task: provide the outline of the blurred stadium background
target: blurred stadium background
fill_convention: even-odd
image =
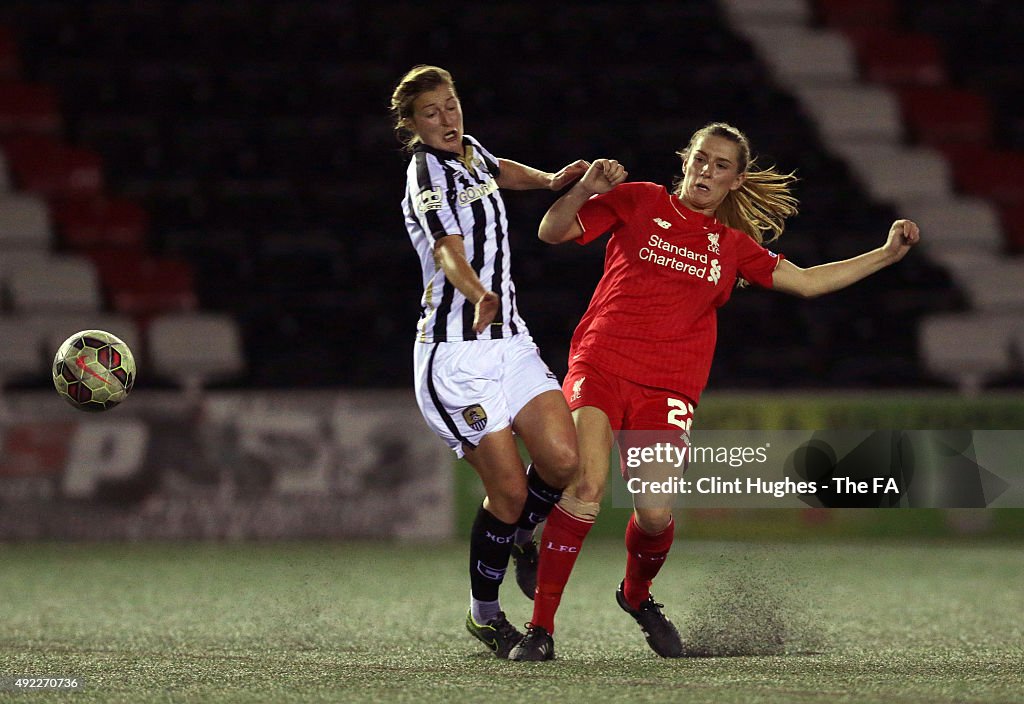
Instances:
[[[468,128],[496,154],[551,170],[577,158],[616,157],[635,179],[669,184],[679,171],[675,152],[694,129],[711,120],[729,120],[746,131],[762,161],[798,171],[801,211],[775,248],[806,266],[877,247],[896,216],[918,220],[926,243],[901,263],[842,293],[811,302],[741,290],[721,312],[719,348],[697,428],[1024,428],[1024,70],[1019,49],[1024,6],[1015,0],[756,0],[454,4],[310,0],[8,0],[0,5],[0,418],[0,540],[282,539],[463,539],[480,486],[427,431],[411,399],[411,343],[421,277],[399,213],[405,162],[386,108],[394,82],[415,63],[436,63],[454,73]],[[1024,534],[1020,510],[979,511],[821,511],[687,513],[682,535],[736,539],[910,536],[1014,539]],[[549,248],[536,241],[535,227],[553,195],[532,192],[507,195],[521,308],[553,372],[564,374],[568,341],[601,270],[603,248]],[[107,329],[129,342],[139,362],[139,382],[129,402],[100,418],[76,413],[54,395],[46,369],[60,340],[85,327]],[[609,508],[598,525],[605,536],[619,536],[628,512]]]

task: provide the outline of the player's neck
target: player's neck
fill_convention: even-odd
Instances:
[[[716,217],[716,207],[703,208],[694,204],[685,198],[677,196],[678,201],[689,210],[703,215],[714,220]]]

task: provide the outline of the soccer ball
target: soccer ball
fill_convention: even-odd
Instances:
[[[124,342],[108,332],[97,330],[85,330],[70,336],[60,347],[55,356],[52,369],[53,381],[59,395],[77,409],[96,412],[110,409],[122,402],[132,389],[135,380],[136,366],[132,352]]]

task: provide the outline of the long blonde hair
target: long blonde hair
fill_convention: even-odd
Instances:
[[[394,120],[396,136],[408,151],[421,139],[410,127],[414,100],[424,93],[445,85],[451,88],[453,94],[456,94],[454,82],[450,73],[443,68],[429,65],[417,65],[408,71],[400,80],[393,92],[390,103],[390,109]]]
[[[677,152],[683,161],[684,169],[689,153],[697,142],[705,136],[724,137],[739,146],[738,173],[745,174],[745,180],[738,190],[730,191],[715,213],[716,218],[727,226],[744,232],[760,244],[773,241],[783,233],[786,219],[798,213],[798,201],[790,192],[792,184],[798,180],[793,171],[787,174],[778,172],[774,166],[764,169],[757,168],[756,159],[752,158],[749,140],[743,132],[727,123],[715,122],[707,125],[696,131],[685,148]],[[676,181],[673,193],[679,198],[682,194],[682,177]],[[765,233],[773,233],[766,241]]]

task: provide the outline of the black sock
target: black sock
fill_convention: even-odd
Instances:
[[[523,544],[531,540],[535,527],[546,519],[552,509],[561,498],[563,490],[554,488],[545,483],[536,470],[535,466],[531,464],[527,472],[527,485],[528,491],[523,510],[517,523],[516,544]]]
[[[516,526],[501,521],[481,506],[474,521],[471,532],[470,553],[470,575],[472,596],[479,601],[494,601],[498,599],[499,587],[504,577],[508,564]]]

